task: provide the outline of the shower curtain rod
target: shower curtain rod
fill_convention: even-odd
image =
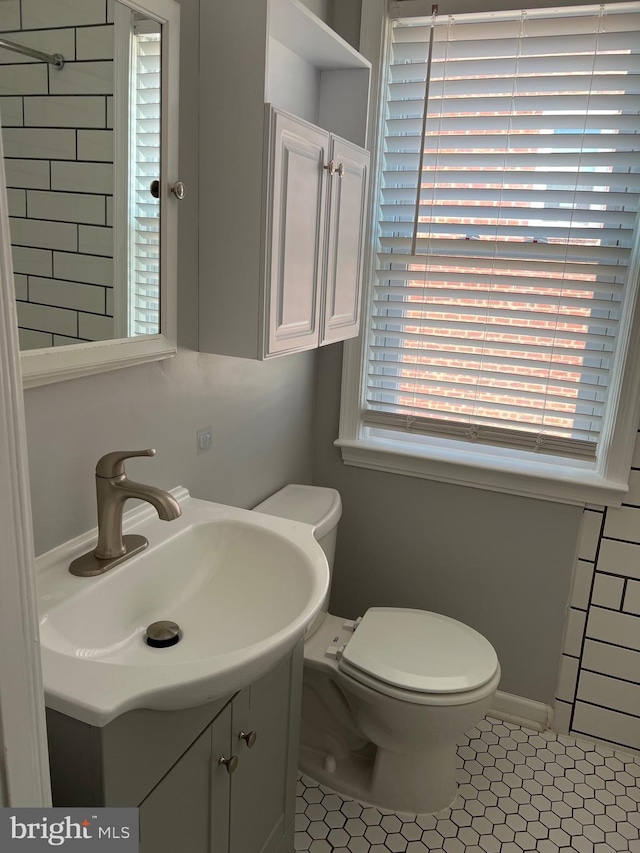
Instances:
[[[60,69],[64,66],[65,60],[63,56],[58,53],[51,55],[29,47],[1,38],[0,39],[0,47],[6,48],[13,51],[32,57],[51,64]]]

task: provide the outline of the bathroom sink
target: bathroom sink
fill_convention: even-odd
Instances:
[[[182,517],[170,522],[161,522],[151,507],[142,507],[125,514],[125,532],[143,534],[149,541],[149,547],[99,577],[79,578],[68,573],[69,562],[95,544],[95,530],[38,558],[36,563],[43,672],[47,707],[100,727],[126,711],[138,708],[169,710],[195,706],[231,694],[248,685],[295,646],[320,608],[328,587],[328,570],[325,556],[313,536],[312,526],[191,498],[185,488],[172,491],[182,508]],[[181,641],[167,648],[152,648],[145,642],[146,627],[162,619],[179,624]]]

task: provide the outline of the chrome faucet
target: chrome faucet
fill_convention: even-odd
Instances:
[[[84,577],[95,576],[103,573],[148,547],[148,539],[138,534],[122,535],[122,527],[124,504],[130,498],[146,501],[155,507],[161,520],[170,521],[181,516],[181,507],[170,493],[150,485],[138,483],[127,479],[124,463],[127,458],[156,455],[155,448],[139,451],[118,451],[107,454],[99,459],[96,468],[96,481],[98,524],[98,543],[95,549],[72,561],[68,569],[72,574]]]

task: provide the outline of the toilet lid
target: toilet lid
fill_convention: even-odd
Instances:
[[[467,625],[445,616],[427,611],[399,608],[369,608],[344,650],[342,658],[347,664],[391,685],[415,692],[454,693],[471,690],[485,684],[495,675],[498,665],[497,655],[492,645],[483,636]]]

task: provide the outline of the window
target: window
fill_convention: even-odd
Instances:
[[[341,439],[345,461],[360,465],[383,453],[373,467],[391,468],[390,455],[401,458],[397,471],[568,500],[619,500],[628,471],[630,442],[636,428],[637,378],[630,377],[630,327],[638,280],[638,217],[640,184],[640,6],[624,2],[617,5],[398,19],[388,25],[387,58],[382,64],[381,109],[369,323],[361,353],[348,355]],[[465,481],[459,465],[484,469]],[[358,384],[353,380],[356,360],[362,370]],[[454,462],[458,473],[443,470]]]

